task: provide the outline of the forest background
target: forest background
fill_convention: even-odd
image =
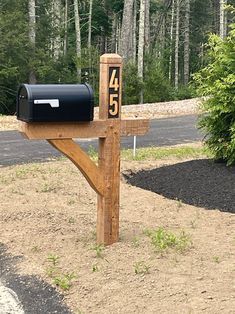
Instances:
[[[233,16],[225,9],[227,5],[235,5],[235,0],[80,0],[0,0],[0,114],[14,114],[17,88],[20,83],[90,83],[95,92],[95,103],[98,104],[99,58],[103,53],[118,53],[123,57],[124,67],[123,104],[148,103],[168,100],[189,98],[195,95],[194,85],[190,84],[193,75],[208,64],[209,60],[206,53],[209,34],[218,34],[222,39],[226,37]]]

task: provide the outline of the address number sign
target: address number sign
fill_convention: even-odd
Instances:
[[[109,99],[108,112],[108,118],[119,118],[119,111],[120,105],[119,107],[120,99],[120,68],[118,67],[110,67],[109,70],[109,91],[108,95]]]

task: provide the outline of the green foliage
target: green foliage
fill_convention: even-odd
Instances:
[[[165,251],[169,249],[175,249],[178,251],[182,252],[190,245],[189,236],[185,234],[186,233],[182,231],[179,236],[162,228],[159,228],[155,230],[145,230],[145,234],[151,239],[151,242],[154,247],[156,251],[160,252]]]
[[[51,278],[53,283],[61,289],[65,291],[69,290],[70,289],[72,285],[72,281],[76,278],[76,276],[73,271],[72,273],[66,272],[67,273],[62,272],[62,271],[59,266],[59,256],[58,256],[54,254],[50,254],[49,256],[48,254],[47,260],[50,264],[50,265],[46,270],[47,275]]]
[[[202,105],[203,114],[199,122],[199,127],[202,128],[206,135],[205,138],[205,142],[212,153],[215,159],[223,161],[230,165],[235,164],[235,89],[235,23],[232,27],[228,37],[224,41],[215,35],[211,35],[208,43],[210,64],[194,76],[198,88],[199,95],[207,96]]]
[[[158,59],[157,59],[152,56],[147,56],[146,59],[145,71],[144,76],[145,77],[144,82],[143,90],[144,94],[144,101],[145,103],[149,103],[165,101],[173,99],[173,89],[171,86],[169,81],[167,80],[160,63]]]
[[[97,244],[93,246],[92,249],[93,250],[96,252],[96,257],[99,258],[103,258],[103,253],[105,248],[104,245],[100,244]]]
[[[134,263],[134,271],[136,275],[142,275],[149,274],[150,267],[147,265],[146,264],[144,261],[142,261]]]
[[[133,62],[129,62],[124,65],[123,72],[123,105],[136,104],[140,103],[139,102],[140,91],[142,86],[140,79],[138,77],[137,66]]]

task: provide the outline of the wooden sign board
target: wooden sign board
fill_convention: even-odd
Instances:
[[[99,119],[91,122],[77,123],[29,123],[21,122],[20,131],[27,139],[45,139],[52,145],[70,159],[75,164],[85,177],[90,185],[96,192],[98,196],[97,207],[97,243],[108,245],[118,241],[119,235],[119,215],[120,193],[120,136],[143,135],[147,133],[149,126],[149,121],[145,119],[129,119],[121,120],[122,86],[122,58],[116,54],[104,54],[100,60],[100,78]],[[99,137],[99,150],[98,167],[72,138],[92,138]]]

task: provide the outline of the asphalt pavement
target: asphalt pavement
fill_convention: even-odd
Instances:
[[[180,144],[184,144],[199,141],[201,140],[203,136],[196,127],[197,120],[197,116],[193,115],[189,115],[185,116],[181,116],[161,119],[151,120],[150,123],[150,129],[147,135],[137,138],[137,147],[164,146],[168,146]],[[62,155],[46,141],[42,140],[30,140],[24,139],[18,131],[2,131],[0,134],[0,166],[6,166],[34,162],[42,162]],[[98,139],[92,140],[90,139],[86,140],[76,140],[84,150],[88,150],[91,146],[97,149],[98,145]],[[133,148],[133,137],[126,137],[121,139],[121,148]]]

